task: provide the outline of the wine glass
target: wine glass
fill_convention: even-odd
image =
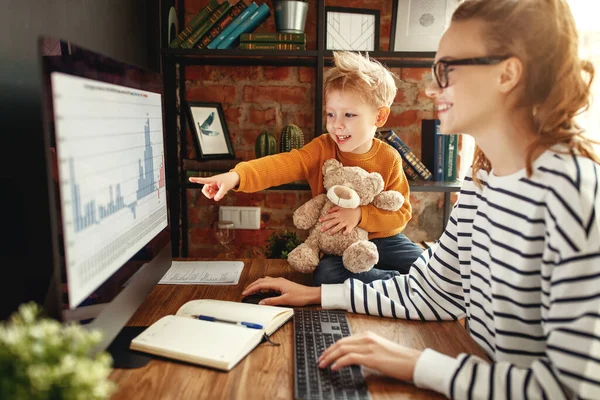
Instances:
[[[231,253],[232,249],[227,245],[234,240],[235,236],[235,224],[231,221],[221,220],[213,223],[214,233],[216,238],[221,244],[224,248],[226,254]]]

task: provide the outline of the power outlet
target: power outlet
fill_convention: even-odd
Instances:
[[[227,206],[219,206],[219,220],[226,220],[231,221],[235,224],[235,229],[260,229],[260,207],[249,207]]]

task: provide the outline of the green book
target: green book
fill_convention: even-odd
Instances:
[[[196,43],[223,17],[224,17],[232,6],[230,2],[225,0],[208,18],[208,19],[198,26],[194,32],[181,44],[181,48],[193,48]]]
[[[205,7],[190,21],[189,25],[184,28],[178,35],[170,44],[170,48],[178,48],[181,44],[184,41],[190,36],[197,27],[201,24],[216,10],[219,5],[217,0],[210,0],[209,4]]]
[[[200,49],[205,48],[228,26],[245,10],[247,9],[248,5],[243,1],[245,0],[240,0],[236,5],[232,6],[227,14],[222,18],[196,43],[195,47]]]
[[[306,50],[305,44],[295,43],[279,43],[257,42],[241,42],[238,49],[255,50]]]
[[[245,33],[240,36],[240,42],[258,42],[281,43],[295,43],[306,44],[306,37],[305,33]]]
[[[450,135],[445,135],[444,138],[445,151],[444,168],[444,181],[455,181],[457,178],[457,168],[458,142],[458,135],[454,134]]]

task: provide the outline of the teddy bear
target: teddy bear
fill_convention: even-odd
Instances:
[[[310,273],[314,271],[319,262],[319,251],[328,254],[342,256],[343,263],[346,269],[352,272],[357,273],[368,271],[378,262],[379,257],[376,245],[368,240],[368,232],[357,226],[347,236],[342,230],[332,235],[327,231],[321,233],[321,227],[326,222],[319,222],[320,218],[327,215],[331,207],[353,208],[370,204],[384,210],[396,211],[404,204],[404,196],[396,191],[383,191],[384,181],[380,174],[375,172],[370,173],[359,167],[345,167],[338,161],[334,159],[327,159],[322,167],[324,188],[328,193],[318,195],[302,205],[293,213],[293,221],[295,226],[300,229],[310,230],[309,235],[305,241],[288,254],[288,263],[299,272]]]

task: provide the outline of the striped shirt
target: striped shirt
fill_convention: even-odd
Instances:
[[[342,284],[322,286],[322,303],[324,308],[342,308],[349,311],[389,317],[422,320],[454,320],[466,316],[471,336],[491,358],[492,364],[468,353],[452,358],[427,348],[419,358],[414,375],[415,385],[438,391],[451,398],[511,399],[538,398],[544,399],[581,398],[600,399],[600,223],[599,166],[589,159],[548,150],[535,160],[532,176],[527,177],[525,170],[501,177],[482,171],[477,172],[482,182],[481,189],[467,176],[445,231],[436,245],[425,251],[413,265],[409,274],[392,279],[365,284],[357,280],[349,280]]]

